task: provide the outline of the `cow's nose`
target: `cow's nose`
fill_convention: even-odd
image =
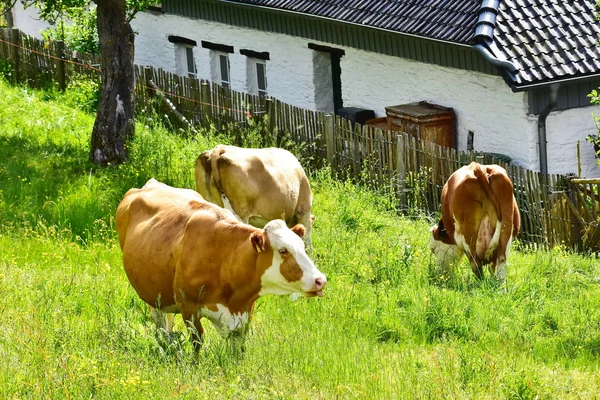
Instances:
[[[317,290],[321,290],[326,286],[327,282],[327,280],[325,276],[321,276],[323,277],[320,277],[315,280],[315,289]]]

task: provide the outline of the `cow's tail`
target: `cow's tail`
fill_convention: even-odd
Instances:
[[[210,185],[212,172],[211,157],[211,150],[208,150],[201,153],[198,157],[195,164],[195,170],[196,190],[200,193],[206,195],[210,194]]]
[[[492,204],[496,212],[498,221],[502,221],[502,213],[497,198],[492,189],[490,183],[488,174],[482,170],[480,166],[477,166],[474,171],[475,176],[486,193]]]
[[[479,228],[478,239],[478,244],[476,248],[476,253],[479,258],[490,260],[494,251],[497,249],[500,241],[502,230],[502,212],[497,198],[492,189],[489,179],[489,175],[478,165],[473,172],[475,176],[486,193],[496,212],[497,218],[495,229],[486,224],[482,224]],[[490,228],[493,228],[493,234],[489,231],[486,230]],[[489,243],[485,238],[489,238]],[[484,242],[479,243],[480,239]],[[487,236],[491,233],[491,237]]]
[[[213,185],[222,196],[224,194],[220,174],[220,168],[221,164],[225,161],[230,162],[224,155],[226,149],[221,146],[218,146],[213,149],[211,154],[210,161],[212,172]]]

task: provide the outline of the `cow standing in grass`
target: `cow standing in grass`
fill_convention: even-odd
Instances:
[[[431,229],[432,235],[429,247],[437,257],[439,266],[446,267],[465,252],[469,260],[473,271],[479,279],[483,276],[483,266],[489,264],[500,282],[505,282],[508,254],[512,239],[520,232],[520,216],[513,192],[513,184],[502,167],[495,165],[483,165],[474,162],[454,172],[443,187],[441,202],[442,219]]]
[[[173,188],[151,178],[142,189],[132,189],[127,192],[117,209],[116,222],[125,270],[131,284],[142,300],[152,307],[152,315],[159,327],[172,330],[172,316],[165,321],[165,313],[181,313],[183,318],[201,339],[203,331],[200,319],[207,317],[223,335],[235,334],[240,337],[245,334],[255,301],[262,295],[301,293],[308,297],[323,296],[327,278],[315,266],[306,253],[302,238],[306,230],[300,224],[289,229],[282,220],[269,221],[263,230],[240,222],[227,210],[205,201],[194,190]]]
[[[306,247],[312,249],[311,235],[313,218],[311,213],[312,201],[312,194],[307,176],[299,162],[293,154],[286,150],[278,148],[255,149],[223,145],[219,145],[214,148],[201,153],[197,159],[195,166],[196,189],[206,200],[232,211],[240,221],[262,228],[268,222],[275,219],[283,219],[290,228],[300,222],[306,229]]]

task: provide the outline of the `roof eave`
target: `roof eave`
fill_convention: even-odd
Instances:
[[[573,82],[581,80],[586,80],[600,77],[600,72],[592,74],[582,75],[557,79],[547,80],[542,82],[538,82],[523,84],[517,84],[511,85],[512,92],[520,92],[553,85],[554,84],[559,84]]]

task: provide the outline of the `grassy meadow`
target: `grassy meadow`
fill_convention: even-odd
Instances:
[[[436,275],[428,249],[430,219],[398,217],[389,198],[348,182],[337,182],[324,169],[311,175],[316,219],[313,234],[315,264],[329,279],[325,297],[293,300],[288,296],[259,298],[243,356],[237,355],[206,320],[205,344],[198,354],[194,354],[179,316],[176,320],[177,337],[168,339],[156,334],[148,312],[127,281],[122,267],[114,223],[114,212],[126,189],[142,186],[150,176],[174,186],[193,188],[193,164],[198,153],[228,139],[212,133],[195,137],[175,136],[150,119],[139,119],[129,164],[102,169],[88,163],[88,146],[95,115],[85,111],[76,96],[14,88],[0,81],[0,311],[0,398],[5,399],[481,399],[600,399],[600,261],[591,256],[569,254],[564,249],[532,250],[516,241],[511,251],[506,291],[497,288],[493,280],[476,281],[465,258],[450,276]]]

